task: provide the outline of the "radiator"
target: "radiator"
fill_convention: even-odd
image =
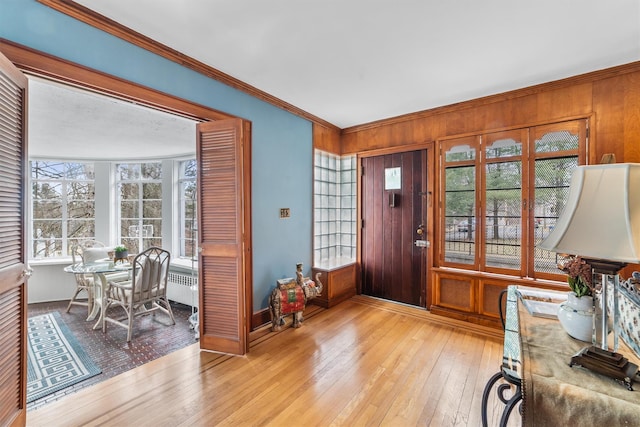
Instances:
[[[193,275],[175,272],[170,271],[168,277],[167,298],[172,301],[184,304],[190,306],[198,307],[198,279],[197,275]]]

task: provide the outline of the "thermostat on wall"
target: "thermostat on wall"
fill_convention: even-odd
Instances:
[[[290,208],[281,208],[280,211],[280,218],[289,218],[290,216]]]

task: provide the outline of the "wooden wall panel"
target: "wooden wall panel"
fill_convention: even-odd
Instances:
[[[314,123],[313,126],[313,145],[315,149],[317,149],[339,155],[341,154],[340,137],[340,133],[338,129],[330,128]]]
[[[595,135],[597,139],[595,150],[597,160],[605,153],[615,153],[617,162],[640,162],[640,72],[623,75],[595,82],[593,86],[594,108],[596,115]]]
[[[623,137],[624,147],[624,161],[629,162],[640,162],[640,73],[623,76],[625,90],[624,109],[623,122],[624,120],[624,133]]]
[[[480,308],[479,313],[483,315],[499,319],[499,308],[498,301],[501,291],[506,288],[508,284],[499,282],[487,281],[480,281],[480,293],[479,297],[480,301],[479,306]]]
[[[436,277],[436,293],[435,304],[442,307],[449,308],[465,312],[473,312],[476,310],[475,306],[476,282],[473,278],[446,274],[438,274]]]
[[[593,84],[578,84],[580,85],[571,86],[543,92],[536,96],[537,101],[536,122],[544,122],[556,118],[583,116],[591,114],[592,110],[592,88]]]

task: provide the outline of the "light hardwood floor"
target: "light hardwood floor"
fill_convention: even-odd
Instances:
[[[82,426],[86,425],[141,426],[209,426],[213,425],[328,426],[384,425],[397,426],[480,426],[480,401],[485,383],[498,369],[502,353],[500,332],[480,327],[474,332],[454,327],[460,323],[432,315],[426,311],[361,296],[357,296],[329,310],[310,307],[302,328],[273,333],[264,328],[253,333],[250,352],[244,358],[200,351],[197,344],[176,352],[28,413],[27,424],[34,426]],[[493,403],[491,418],[498,415],[499,404]],[[510,424],[519,425],[519,416],[515,413]]]

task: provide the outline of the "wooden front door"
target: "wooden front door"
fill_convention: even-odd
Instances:
[[[362,290],[363,294],[419,306],[426,307],[427,211],[426,150],[420,150],[366,158],[362,158],[362,216],[363,220],[362,239]]]
[[[26,145],[27,79],[5,56],[0,53],[0,231],[1,240],[0,249],[0,425],[24,425],[26,421],[26,300],[26,279],[28,275],[25,262],[25,234],[24,229],[25,211],[27,144]]]

